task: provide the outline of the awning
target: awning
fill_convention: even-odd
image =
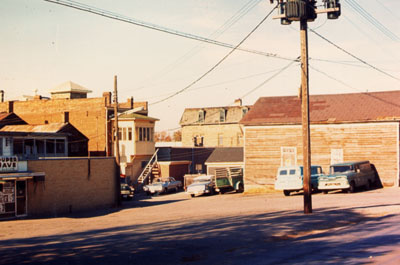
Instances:
[[[29,179],[38,178],[42,180],[44,180],[45,174],[45,172],[12,172],[8,173],[0,173],[0,180],[25,180]]]

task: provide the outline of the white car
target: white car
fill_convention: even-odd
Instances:
[[[216,178],[212,175],[207,175],[205,176],[200,176],[193,179],[193,183],[187,187],[186,193],[191,195],[189,196],[194,197],[197,195],[208,194],[214,194],[215,188],[215,181],[213,180]]]
[[[152,184],[147,185],[143,187],[143,189],[148,195],[153,194],[168,193],[169,191],[173,191],[177,192],[181,187],[182,189],[182,183],[181,181],[177,181],[172,177],[167,177],[165,178],[159,178],[154,180]]]

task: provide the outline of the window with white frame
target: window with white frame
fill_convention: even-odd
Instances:
[[[293,166],[297,165],[297,154],[296,147],[281,147],[281,166]]]

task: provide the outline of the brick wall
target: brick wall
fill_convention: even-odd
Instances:
[[[38,99],[26,101],[0,102],[0,112],[7,112],[12,111],[29,124],[39,124],[64,122],[64,112],[69,112],[69,122],[77,129],[89,139],[88,148],[92,155],[106,155],[106,124],[107,120],[106,115],[106,106],[110,107],[107,96],[97,98],[67,99],[53,99],[49,100],[43,99]],[[132,102],[134,108],[140,106],[147,107],[147,102]],[[130,107],[130,102],[121,104],[125,107]]]
[[[115,174],[116,164],[114,158],[90,158],[90,164],[87,158],[75,159],[34,160],[28,161],[28,170],[35,172],[45,172],[45,182],[35,182],[32,180],[28,181],[28,214],[33,216],[40,215],[55,216],[72,212],[79,212],[103,208],[108,208],[116,204],[117,193],[116,190],[116,178]]]
[[[203,146],[208,147],[215,147],[219,146],[224,147],[230,147],[243,146],[243,142],[242,140],[243,134],[239,124],[213,124],[211,125],[190,125],[182,127],[182,146],[190,147],[194,146],[193,139],[194,136],[203,136]],[[223,137],[223,141],[222,145],[219,145],[219,137],[221,134]]]

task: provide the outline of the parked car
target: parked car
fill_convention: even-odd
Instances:
[[[125,183],[121,183],[120,187],[121,197],[123,199],[127,199],[129,200],[133,198],[134,194],[134,188]]]
[[[244,190],[243,169],[241,168],[219,168],[214,172],[216,172],[215,181],[215,191],[220,193],[221,194],[230,191],[243,192]]]
[[[347,191],[351,193],[355,191],[356,188],[363,186],[369,189],[376,183],[376,174],[372,166],[369,161],[360,161],[358,162],[351,162],[336,164],[330,166],[330,173],[328,176],[320,177],[319,182],[318,189],[323,191],[326,193],[331,190],[343,190]]]
[[[154,194],[167,193],[171,191],[175,191],[176,193],[181,187],[182,189],[182,183],[181,181],[177,181],[172,177],[167,177],[165,178],[158,178],[154,180],[152,184],[147,185],[143,187],[143,190],[148,194]]]
[[[197,195],[210,194],[210,195],[214,194],[215,188],[215,176],[211,175],[204,175],[194,178],[192,184],[190,184],[187,188],[186,193],[191,195],[191,197],[195,197]]]
[[[303,189],[303,166],[288,166],[284,167],[280,167],[278,170],[274,186],[276,190],[282,190],[285,196],[289,196],[291,192],[297,192]],[[318,178],[324,175],[323,174],[322,167],[317,165],[313,165],[315,166],[311,166],[311,189],[316,190],[318,186]]]

